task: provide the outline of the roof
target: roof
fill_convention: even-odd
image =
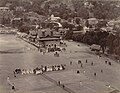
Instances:
[[[31,20],[39,20],[39,18],[35,17],[27,17]]]
[[[95,18],[94,18],[90,18],[87,20],[99,20]]]
[[[4,9],[5,10],[10,8],[8,7],[0,7],[0,9]]]
[[[37,40],[41,41],[49,41],[60,40],[60,38],[42,38]]]
[[[55,17],[54,15],[51,15],[50,19],[54,21],[62,18],[59,17]]]
[[[58,22],[54,22],[58,24],[58,27],[62,27],[62,24]]]
[[[23,18],[15,18],[12,20],[21,20]]]
[[[116,20],[116,21],[113,20],[108,22],[109,25],[120,24],[120,20]]]
[[[93,49],[100,50],[100,45],[98,45],[94,44],[90,46],[90,49]]]

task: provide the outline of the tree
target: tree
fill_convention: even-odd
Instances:
[[[112,33],[108,35],[106,45],[107,45],[109,49],[109,53],[113,53],[114,49],[113,42],[115,39],[115,37]]]
[[[112,19],[118,17],[120,12],[120,8],[116,6],[117,4],[117,2],[115,1],[106,1],[108,2],[104,1],[97,1],[93,3],[94,5],[93,11],[96,18],[103,19]]]
[[[79,31],[83,30],[83,27],[79,24],[77,27],[78,32]]]
[[[67,22],[63,22],[62,24],[63,28],[68,28],[68,23]]]
[[[79,24],[80,22],[80,18],[76,18],[75,20],[76,24]]]
[[[100,46],[102,50],[103,54],[105,52],[106,44],[106,39],[104,38],[100,40]]]
[[[66,32],[65,39],[70,40],[68,39],[72,39],[73,31],[71,30],[69,30]]]

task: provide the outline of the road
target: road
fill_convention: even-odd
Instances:
[[[15,93],[22,93],[20,92],[27,93],[108,93],[115,90],[120,90],[120,64],[117,63],[110,59],[103,56],[99,58],[97,58],[99,57],[90,51],[88,46],[81,43],[72,42],[64,41],[67,43],[67,47],[65,52],[61,52],[59,57],[55,57],[54,58],[53,53],[47,53],[43,55],[37,51],[37,49],[33,46],[17,38],[13,35],[0,35],[0,88],[1,92],[0,93],[13,93],[10,86],[7,83],[7,77],[8,75],[10,77],[10,81],[15,84],[16,89]],[[66,69],[63,71],[61,71],[47,72],[42,75],[17,75],[17,77],[13,77],[13,71],[17,68],[28,69],[32,69],[38,67],[42,65],[50,66],[52,65],[56,65],[59,64],[66,64]],[[58,80],[59,81],[66,86],[63,90],[62,86],[57,85]],[[80,64],[78,64],[78,60],[82,60],[83,66],[82,68]],[[111,66],[105,63],[106,60],[111,62],[112,64]],[[81,73],[77,74],[77,70],[81,71],[79,72]],[[72,61],[72,65],[70,65],[70,61]],[[93,66],[91,66],[92,61],[93,62]],[[94,76],[94,73],[96,73],[96,76]],[[103,70],[103,72],[100,71]],[[86,62],[87,59],[87,64]]]

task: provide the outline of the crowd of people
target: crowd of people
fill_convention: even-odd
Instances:
[[[38,67],[34,69],[21,69],[19,68],[15,69],[14,73],[15,78],[17,76],[15,74],[23,74],[21,75],[30,74],[36,74],[37,75],[45,73],[43,72],[47,72],[56,71],[65,70],[65,65],[62,64],[60,65],[46,66],[41,65],[41,67]]]

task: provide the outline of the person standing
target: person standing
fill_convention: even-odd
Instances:
[[[7,80],[8,82],[10,78],[10,77],[8,75]]]
[[[63,89],[65,88],[64,84],[62,85]]]
[[[96,73],[94,73],[95,78],[96,77]]]
[[[87,58],[86,60],[86,64],[88,62]]]
[[[107,64],[107,61],[104,62]]]
[[[7,83],[10,85],[11,85],[10,81],[10,77],[8,75],[7,79]]]
[[[77,70],[77,74],[81,73],[79,72],[81,71]]]
[[[58,82],[59,86],[61,84],[59,80]]]
[[[91,66],[93,66],[93,62],[92,61]]]
[[[80,85],[82,85],[82,81],[80,81]]]
[[[11,87],[12,85],[12,90],[16,91],[15,90],[15,86],[13,82],[12,84]]]
[[[109,62],[110,67],[111,66],[111,62]]]
[[[103,70],[101,68],[101,73],[103,73]]]
[[[72,61],[70,61],[70,65],[72,65]]]

